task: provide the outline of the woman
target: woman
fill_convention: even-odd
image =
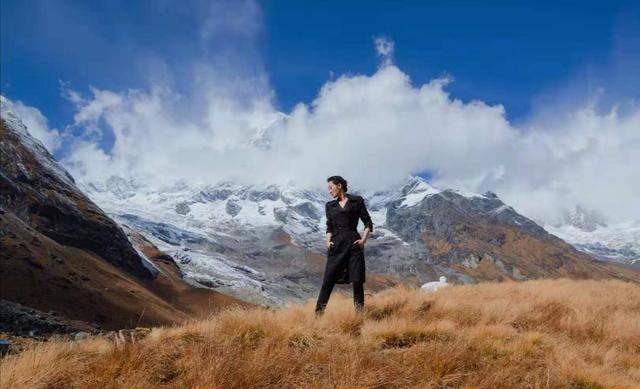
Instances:
[[[364,306],[364,295],[365,269],[364,246],[373,228],[372,220],[366,208],[363,197],[356,195],[347,194],[347,181],[340,176],[332,176],[327,179],[329,194],[335,199],[326,203],[325,208],[327,221],[326,228],[327,261],[322,285],[315,309],[316,316],[321,316],[327,304],[335,283],[347,284],[353,283],[353,295],[356,312],[361,313]],[[358,218],[363,221],[365,228],[362,236],[357,232]]]

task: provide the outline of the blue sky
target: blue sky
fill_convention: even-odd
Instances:
[[[632,23],[632,17],[640,8],[628,2],[564,2],[560,1],[496,2],[469,1],[407,2],[338,2],[328,5],[324,2],[315,2],[312,8],[308,2],[298,2],[296,8],[285,2],[270,2],[265,11],[267,21],[266,56],[269,69],[285,107],[298,99],[310,100],[331,69],[336,74],[352,72],[372,72],[377,63],[369,44],[371,37],[382,34],[396,41],[395,62],[419,84],[446,72],[450,73],[456,80],[450,89],[454,95],[465,100],[475,98],[488,102],[505,104],[509,118],[518,119],[530,112],[533,99],[558,87],[586,69],[606,67],[615,45],[615,34]],[[289,82],[293,78],[306,82]]]
[[[276,93],[277,106],[286,112],[299,101],[310,102],[323,84],[333,75],[374,72],[379,63],[372,46],[372,37],[383,35],[396,42],[395,61],[417,85],[448,72],[456,80],[448,88],[454,96],[463,100],[476,99],[505,105],[509,120],[517,121],[530,115],[537,101],[559,93],[574,77],[613,78],[602,73],[609,70],[615,51],[636,49],[637,37],[628,37],[638,33],[638,2],[624,1],[481,2],[431,1],[326,1],[320,2],[266,1],[259,4],[250,42],[221,30],[218,40],[212,40],[210,48],[202,48],[198,41],[199,30],[209,2],[127,1],[59,1],[3,0],[2,5],[2,93],[11,98],[39,108],[56,128],[69,123],[73,108],[60,97],[60,79],[82,91],[89,85],[112,90],[143,87],[148,84],[145,61],[165,61],[173,72],[179,73],[183,62],[193,57],[206,57],[205,51],[231,45],[224,40],[231,39],[239,46],[227,50],[253,52],[248,71],[265,70]],[[624,94],[629,83],[620,82],[618,86]]]

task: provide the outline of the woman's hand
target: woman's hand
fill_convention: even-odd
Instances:
[[[328,243],[327,241],[327,249],[329,249],[333,247],[334,243],[333,241],[329,241]]]
[[[357,246],[361,249],[364,249],[366,241],[363,239],[359,239],[353,242],[354,247],[355,246]]]

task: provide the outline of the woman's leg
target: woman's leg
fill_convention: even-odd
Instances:
[[[353,282],[353,293],[354,305],[355,307],[357,312],[362,312],[364,305],[364,287],[362,282]]]
[[[335,283],[332,279],[331,281],[326,281],[322,284],[318,298],[315,310],[316,315],[320,315],[323,313],[328,301]]]

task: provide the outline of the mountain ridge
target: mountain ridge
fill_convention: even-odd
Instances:
[[[219,185],[191,185],[184,182],[161,193],[138,183],[131,183],[130,188],[135,187],[124,200],[119,194],[121,187],[79,182],[116,219],[128,221],[165,250],[192,259],[180,264],[187,275],[195,273],[196,282],[215,283],[228,293],[234,293],[234,282],[247,289],[253,288],[252,296],[244,297],[282,306],[290,297],[299,301],[314,294],[314,285],[322,271],[321,263],[300,261],[311,255],[319,260],[323,256],[324,206],[328,196],[322,191],[300,188],[295,185],[258,184],[246,185],[223,180]],[[367,245],[368,270],[382,277],[391,276],[416,285],[436,279],[442,274],[459,283],[472,283],[488,279],[507,279],[520,280],[548,275],[584,277],[591,273],[598,277],[614,277],[629,270],[609,267],[578,251],[505,203],[493,191],[482,194],[451,189],[438,189],[421,177],[408,175],[403,184],[386,190],[353,192],[364,197],[376,228]],[[228,260],[252,270],[246,271],[230,268],[228,274],[217,273],[202,264],[216,259],[221,267]],[[434,221],[433,215],[420,213],[434,208],[441,214],[439,224],[432,227],[432,235],[425,235],[421,228]],[[277,268],[278,264],[270,259],[275,255],[283,255],[282,263],[293,263],[290,273]],[[539,258],[517,245],[526,241],[537,251],[551,257]],[[303,285],[275,285],[290,279],[306,281]],[[283,234],[285,241],[277,243],[264,236]],[[459,230],[467,231],[464,242],[460,239]],[[450,246],[464,244],[466,248],[450,250]],[[630,279],[640,279],[632,271]],[[484,243],[473,235],[484,237]],[[505,252],[505,246],[514,252]],[[455,227],[450,220],[457,220]]]
[[[149,251],[147,242],[133,242],[120,225],[107,216],[100,207],[79,190],[72,176],[58,163],[38,140],[32,137],[8,101],[3,98],[0,107],[0,291],[2,296],[3,312],[16,311],[8,305],[12,303],[46,312],[53,311],[69,319],[82,321],[92,328],[121,328],[138,324],[157,325],[179,322],[191,318],[196,313],[203,315],[231,304],[251,304],[203,287],[194,292],[195,287],[182,279],[181,274],[161,270],[171,257],[159,255],[149,258],[143,251]]]
[[[75,189],[69,190],[59,186],[50,192],[59,199],[59,193],[76,193],[91,200],[83,202],[97,205],[92,214],[115,221],[122,232],[119,240],[128,247],[138,269],[150,278],[165,276],[152,258],[147,258],[139,244],[144,241],[169,258],[173,258],[184,282],[228,295],[251,304],[283,306],[292,301],[302,301],[316,294],[325,263],[324,233],[326,192],[318,189],[301,187],[291,181],[287,184],[245,184],[224,179],[216,184],[192,183],[182,180],[158,188],[152,180],[113,176],[101,181],[74,180],[47,152],[33,160],[44,158],[55,170],[46,177]],[[452,189],[438,189],[419,176],[408,175],[383,191],[350,191],[363,196],[376,227],[366,247],[368,272],[374,281],[366,286],[371,292],[400,283],[420,285],[445,275],[452,283],[475,283],[488,280],[521,280],[544,277],[613,278],[639,280],[638,272],[625,266],[597,262],[587,255],[578,251],[505,203],[494,192],[476,193]],[[22,196],[23,189],[4,196],[23,209],[23,216],[30,208]],[[25,173],[24,164],[8,163],[3,171]],[[23,125],[13,143],[18,144],[30,135]],[[47,197],[32,190],[33,197],[46,201]],[[13,123],[19,123],[19,117],[3,114]],[[45,148],[25,148],[32,153]],[[65,177],[56,180],[58,173]]]

